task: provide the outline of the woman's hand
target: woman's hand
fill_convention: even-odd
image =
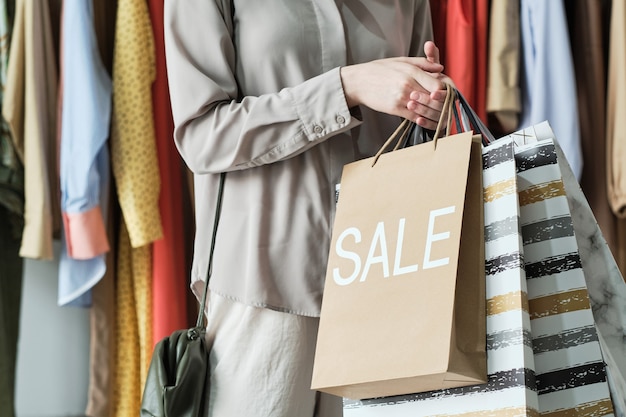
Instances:
[[[428,129],[435,129],[441,113],[446,93],[444,83],[447,77],[440,73],[444,68],[439,62],[439,52],[433,42],[426,42],[425,47],[427,58],[407,57],[388,58],[340,68],[345,97],[349,106],[364,105],[374,110],[402,117],[414,121],[419,125]]]

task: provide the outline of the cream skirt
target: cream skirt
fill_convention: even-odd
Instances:
[[[207,343],[210,349],[211,384],[208,417],[342,417],[342,398],[310,390],[310,386],[316,338],[319,319],[248,306],[211,293],[208,305]]]

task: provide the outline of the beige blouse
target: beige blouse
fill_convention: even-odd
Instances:
[[[310,316],[319,316],[334,210],[334,193],[344,164],[373,155],[400,122],[399,118],[380,114],[365,108],[350,113],[343,92],[339,72],[341,66],[386,57],[423,55],[423,43],[433,37],[428,0],[365,1],[315,0],[184,0],[167,0],[165,6],[166,57],[177,147],[195,176],[196,227],[195,250],[192,272],[192,288],[197,295],[201,294],[206,273],[219,172],[227,171],[222,212],[210,285],[212,291],[247,304]]]

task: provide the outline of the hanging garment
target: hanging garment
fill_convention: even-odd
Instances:
[[[113,371],[115,367],[116,360],[115,305],[115,293],[116,267],[113,256],[106,256],[106,272],[101,280],[92,288],[92,305],[90,309],[89,385],[87,395],[87,403],[85,415],[92,417],[110,417],[112,413],[114,396],[114,380]],[[114,227],[111,216],[109,216],[109,234],[110,242],[114,243],[113,234]],[[113,246],[111,254],[115,250]]]
[[[608,182],[608,196],[611,207],[618,218],[618,224],[616,257],[619,269],[626,272],[626,163],[626,123],[623,117],[626,111],[626,98],[623,93],[626,88],[626,74],[624,70],[626,63],[626,3],[615,0],[612,4],[610,23],[610,38],[607,91],[607,121],[606,130]]]
[[[107,142],[111,111],[111,79],[103,65],[99,52],[93,25],[93,5],[91,1],[64,3],[62,18],[62,86],[60,160],[61,201],[63,220],[62,246],[59,267],[59,305],[91,306],[90,290],[102,277],[106,269],[105,254],[110,250],[106,232],[105,221],[109,196],[110,164]]]
[[[567,159],[575,174],[580,178],[583,163],[581,149],[575,77],[566,19],[563,2],[559,1],[531,0],[521,0],[520,20],[522,39],[522,94],[523,106],[519,126],[524,127],[531,126],[546,120],[550,123],[566,155]]]
[[[616,255],[616,219],[609,205],[607,188],[606,141],[605,127],[606,113],[606,67],[603,55],[607,49],[603,43],[603,29],[609,24],[603,20],[601,1],[575,0],[564,2],[568,18],[570,41],[574,51],[573,60],[576,79],[582,151],[585,158],[580,183],[605,239],[612,251]]]
[[[17,0],[6,87],[2,109],[2,113],[10,127],[16,150],[24,166],[25,193],[24,224],[20,256],[38,259],[53,259],[52,241],[55,224],[60,216],[57,204],[56,171],[56,143],[55,139],[57,87],[57,70],[48,2],[44,1]]]
[[[160,187],[152,102],[152,85],[156,76],[153,33],[146,3],[139,0],[119,0],[118,5],[118,14],[116,26],[113,78],[114,88],[113,94],[114,108],[111,143],[112,149],[112,165],[118,191],[119,201],[128,230],[132,247],[140,247],[162,237],[161,221],[158,202]]]
[[[0,205],[4,206],[13,216],[14,223],[11,223],[11,227],[22,229],[23,225],[24,197],[24,175],[22,162],[18,157],[16,149],[12,139],[10,129],[4,118],[0,117]],[[9,43],[11,31],[7,11],[7,2],[0,2],[0,81],[1,85],[0,92],[0,104],[1,104],[6,83],[9,49]]]
[[[433,34],[433,40],[438,45],[440,54],[440,62],[444,65],[447,61],[447,49],[445,48],[446,42],[446,20],[448,4],[448,0],[429,0],[429,5],[431,10],[431,14]]]
[[[498,1],[491,2],[488,58],[488,80],[486,104],[486,109],[490,117],[489,121],[490,127],[496,136],[502,136],[513,132],[517,128],[521,111],[520,68],[521,43],[519,5],[519,0],[511,0],[506,2]]]
[[[154,118],[161,187],[159,198],[159,205],[163,229],[163,238],[155,241],[153,247],[153,339],[157,341],[169,335],[176,330],[188,327],[187,312],[187,295],[189,291],[186,271],[185,240],[183,217],[183,192],[182,161],[173,139],[173,123],[169,97],[165,59],[163,18],[164,10],[163,0],[150,0],[149,5],[155,44],[156,60],[156,76],[152,91],[153,95]]]
[[[0,273],[0,415],[4,417],[15,417],[15,387],[16,367],[22,286],[23,260],[19,257],[20,229],[17,238],[12,234],[11,213],[0,204],[0,265],[2,265],[2,273]]]
[[[153,348],[152,325],[152,242],[163,236],[158,203],[160,185],[153,119],[152,87],[155,77],[154,41],[147,2],[137,0],[119,0],[117,13],[113,68],[113,118],[111,139],[112,151],[112,164],[123,218],[119,236],[116,315],[117,349],[114,413],[116,417],[137,416],[140,409],[141,394]]]
[[[15,384],[16,360],[18,341],[22,285],[23,259],[18,255],[23,227],[23,194],[24,190],[23,175],[23,166],[17,156],[8,126],[2,117],[0,120],[0,263],[3,269],[0,279],[0,416],[15,417]],[[10,34],[11,30],[7,11],[7,2],[1,1],[0,6],[0,104],[5,86]]]
[[[444,66],[444,71],[454,82],[459,91],[464,95],[469,103],[483,121],[487,120],[486,104],[487,84],[487,58],[488,0],[431,0],[434,34],[435,42],[443,52],[439,59]]]
[[[151,279],[152,271],[151,244],[136,248],[132,248],[126,225],[122,222],[120,229],[117,265],[116,306],[116,347],[113,413],[113,417],[136,417],[140,412],[142,391],[145,383],[153,346],[152,340],[151,299]]]
[[[608,185],[609,197],[612,209],[621,218],[626,217],[626,166],[624,162],[626,158],[626,125],[622,117],[626,108],[626,99],[622,93],[626,87],[626,75],[623,70],[626,63],[626,29],[623,25],[626,21],[626,6],[620,2],[615,2],[612,7],[610,27],[611,26],[610,39],[608,83],[608,115],[607,119],[608,149]]]
[[[114,373],[116,356],[115,349],[116,342],[115,331],[115,290],[116,268],[114,261],[116,251],[117,233],[119,228],[117,202],[110,201],[108,210],[107,229],[108,239],[111,249],[106,258],[106,271],[103,277],[92,290],[92,304],[89,310],[90,318],[90,343],[89,382],[85,415],[92,417],[110,417],[112,413],[114,396]],[[117,8],[117,1],[113,0],[93,2],[94,26],[101,56],[104,65],[110,75],[112,69],[112,61],[115,23]]]

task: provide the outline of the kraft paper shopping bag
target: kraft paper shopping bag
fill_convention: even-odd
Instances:
[[[475,384],[486,381],[485,332],[485,279],[481,152],[480,139],[468,132],[397,150],[346,165],[343,172],[330,250],[311,388],[350,398],[369,398]]]
[[[534,366],[525,274],[523,263],[522,240],[520,231],[516,173],[513,140],[507,137],[496,141],[483,148],[483,175],[486,277],[487,319],[486,324],[487,336],[486,340],[488,381],[484,384],[390,397],[362,400],[344,400],[344,417],[380,417],[392,415],[400,417],[457,416],[538,416],[538,397],[535,387]]]

